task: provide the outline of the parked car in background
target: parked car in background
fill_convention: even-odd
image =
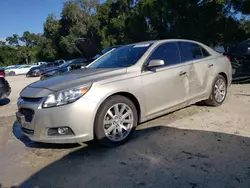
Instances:
[[[87,59],[88,59],[89,63],[90,63],[102,55],[114,49],[121,47],[121,45],[116,45],[108,47],[102,50],[101,50],[91,42],[91,40],[87,38],[79,38],[79,39],[75,41],[75,45],[80,54]]]
[[[2,76],[0,76],[0,99],[2,99],[6,98],[10,95],[11,91],[11,88],[7,80]]]
[[[225,49],[224,46],[217,46],[213,47],[214,50],[219,53],[224,54],[225,53]]]
[[[76,45],[79,51],[87,57],[88,58],[83,58],[75,59],[68,61],[60,66],[56,68],[45,71],[41,74],[41,78],[39,79],[42,79],[50,77],[63,73],[78,69],[85,67],[90,63],[102,55],[110,51],[118,48],[122,46],[121,45],[117,45],[108,47],[104,49],[101,51],[90,42],[92,41],[86,40],[82,40],[82,39],[79,41],[81,42]]]
[[[9,76],[11,76],[25,74],[33,67],[35,67],[38,65],[17,65],[19,66],[15,66],[10,68],[5,69],[5,73]]]
[[[11,69],[19,66],[17,65],[11,65],[3,68],[6,70]]]
[[[238,82],[243,81],[246,79],[250,79],[250,39],[248,39],[237,44],[230,46],[229,47],[227,52],[225,52],[225,56],[226,55],[229,57],[232,64],[233,72],[233,81],[237,81]]]
[[[39,65],[41,66],[34,67],[29,70],[26,75],[26,77],[37,77],[41,76],[41,74],[45,71],[56,68],[57,67],[65,63],[65,60],[57,60],[57,61],[44,64]]]
[[[39,79],[42,79],[50,77],[63,73],[67,72],[71,70],[81,69],[79,68],[84,67],[88,65],[88,60],[85,58],[78,58],[80,59],[76,59],[70,60],[53,69],[48,69],[50,70],[45,71],[41,74],[41,78]]]
[[[5,69],[4,68],[0,68],[0,77],[5,77]]]
[[[33,83],[22,90],[18,102],[18,107],[19,111],[15,114],[24,134],[34,141],[52,143],[78,143],[96,139],[102,144],[110,146],[116,146],[122,144],[128,140],[136,128],[137,124],[190,105],[202,100],[209,105],[218,106],[222,104],[226,97],[228,88],[231,84],[232,77],[231,64],[227,58],[201,43],[187,40],[162,40],[137,43],[124,46],[109,52],[94,61],[83,70],[77,70]]]

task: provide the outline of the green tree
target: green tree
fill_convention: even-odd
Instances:
[[[97,0],[78,0],[74,1],[70,1],[65,3],[61,14],[61,18],[60,22],[61,26],[60,34],[61,36],[59,45],[60,51],[60,56],[66,58],[70,58],[81,55],[75,50],[75,48],[74,41],[79,38],[91,36],[93,35],[94,27],[95,29],[98,24],[99,23],[95,20],[95,16],[94,16],[98,2]],[[92,28],[91,30],[89,29]]]
[[[61,58],[70,59],[85,55],[78,52],[74,43],[76,39],[85,37],[90,39],[97,46],[102,48],[117,44],[126,44],[140,41],[171,38],[182,38],[200,41],[211,46],[218,45],[232,44],[250,37],[250,26],[249,22],[250,6],[250,0],[152,0],[106,0],[103,4],[97,0],[71,0],[64,3],[64,6],[61,12],[61,17],[57,19],[53,14],[49,14],[44,24],[44,32],[41,34],[35,34],[27,31],[20,37],[16,34],[7,38],[6,43],[0,42],[0,58],[1,62],[6,64],[29,63],[37,60],[52,61]],[[241,21],[236,15],[242,15]]]
[[[0,46],[0,66],[15,65],[20,63],[20,57],[17,49],[13,47],[6,45],[4,46]]]
[[[10,45],[14,46],[18,46],[19,44],[19,36],[17,34],[13,34],[11,37],[7,37],[6,40],[9,44]]]

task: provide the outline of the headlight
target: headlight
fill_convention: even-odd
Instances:
[[[62,91],[52,94],[49,95],[45,100],[42,106],[43,108],[47,108],[52,107],[59,106],[71,103],[77,100],[83,96],[83,95],[87,93],[91,86],[91,83],[90,85],[73,88]]]

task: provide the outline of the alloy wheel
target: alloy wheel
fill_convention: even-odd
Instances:
[[[104,117],[103,124],[104,132],[105,134],[108,139],[114,142],[118,142],[123,140],[128,136],[132,129],[133,128],[134,120],[133,112],[129,106],[123,103],[119,103],[110,107],[107,111]]]
[[[215,84],[214,93],[214,97],[217,102],[220,103],[225,99],[226,93],[226,85],[224,80],[222,79],[218,79]]]

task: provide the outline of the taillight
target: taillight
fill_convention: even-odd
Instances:
[[[4,71],[0,71],[0,77],[5,77],[5,72]]]
[[[229,61],[231,61],[231,57],[227,55],[226,57],[227,57]]]

